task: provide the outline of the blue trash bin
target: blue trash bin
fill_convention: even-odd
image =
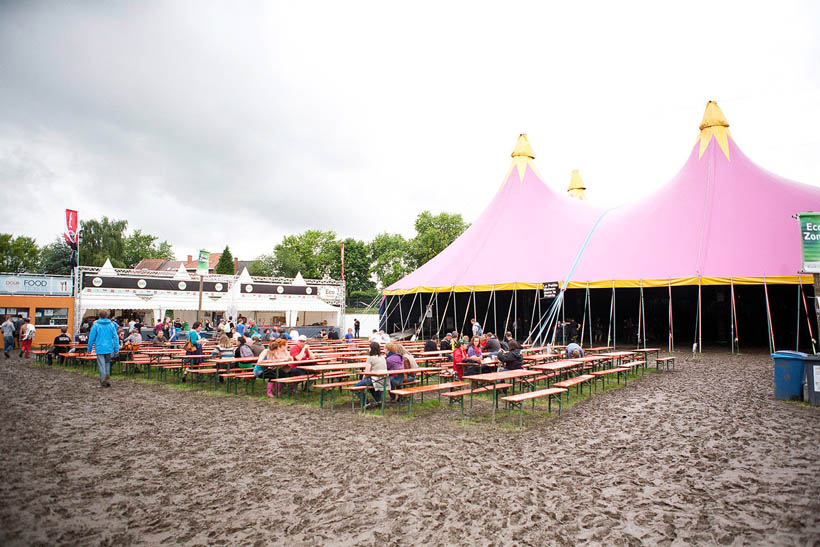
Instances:
[[[774,360],[774,398],[780,400],[797,401],[802,400],[803,391],[802,388],[804,380],[805,360],[808,356],[806,353],[791,351],[779,351],[771,355]]]

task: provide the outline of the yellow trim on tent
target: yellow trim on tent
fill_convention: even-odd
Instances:
[[[699,142],[699,152],[698,159],[702,158],[702,156],[713,136],[727,159],[730,160],[728,141],[731,137],[727,120],[715,101],[709,101],[706,106],[703,118],[702,123],[699,127],[700,133],[698,138]]]
[[[614,288],[646,288],[676,286],[697,286],[700,282],[701,286],[716,285],[728,285],[732,282],[736,285],[764,285],[764,277],[690,277],[670,279],[620,280],[614,281]],[[533,290],[542,288],[542,283],[513,282],[509,283],[452,286],[424,286],[408,289],[383,290],[382,294],[388,296],[420,293],[474,292],[481,292],[515,290]],[[572,289],[591,288],[589,289],[602,288],[612,289],[614,280],[599,280],[600,281],[571,281],[567,288]],[[799,284],[801,276],[783,276],[765,277],[765,284]],[[813,275],[802,275],[802,283],[813,284]]]

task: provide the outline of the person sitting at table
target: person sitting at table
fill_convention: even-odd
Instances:
[[[364,373],[375,372],[383,372],[387,371],[387,366],[385,357],[381,355],[380,343],[376,342],[371,342],[368,357],[365,364]],[[382,394],[389,384],[385,377],[375,377],[365,376],[354,385],[358,387],[370,386],[369,392],[377,405],[381,404]],[[358,392],[362,405],[366,404],[366,392]]]
[[[482,367],[481,362],[483,353],[480,344],[480,336],[474,336],[471,341],[471,344],[468,350],[467,358],[467,362],[474,363],[467,366],[465,370],[465,374],[470,375],[477,374],[481,374],[489,371],[487,367]]]
[[[386,356],[386,363],[388,371],[397,370],[402,370],[405,368],[404,364],[404,360],[401,354],[399,353],[398,344],[389,341],[385,346]],[[390,376],[390,383],[391,389],[395,389],[401,385],[404,381],[404,374],[394,374]],[[391,392],[390,396],[392,402],[396,397]]]
[[[499,369],[499,371],[516,370],[523,368],[523,357],[521,353],[521,347],[516,340],[512,340],[509,344],[509,350],[500,350],[497,355],[498,361],[503,364],[503,367]]]
[[[158,347],[164,347],[167,345],[167,341],[162,330],[159,330],[156,334],[152,341],[152,345]]]
[[[200,334],[202,327],[201,321],[195,321],[188,335],[188,341],[185,348],[187,355],[202,355],[202,342]],[[189,369],[186,369],[183,373],[181,381],[185,383]],[[200,364],[203,360],[200,358],[195,358],[191,360],[192,364]]]
[[[444,351],[449,351],[454,349],[452,345],[453,341],[451,333],[447,333],[440,343],[440,349]]]
[[[290,355],[293,361],[290,365],[290,369],[287,373],[287,376],[299,376],[308,375],[308,371],[306,371],[297,367],[297,363],[304,360],[315,359],[307,343],[307,339],[306,335],[300,335],[297,340],[297,343],[292,346],[290,350]]]
[[[417,363],[413,355],[409,353],[403,345],[399,343],[395,343],[398,350],[398,353],[402,356],[404,368],[407,369],[413,369],[418,368]],[[415,382],[415,374],[407,374],[405,380],[408,382]]]
[[[495,357],[501,349],[501,346],[497,338],[491,333],[486,333],[486,342],[483,347],[483,353],[491,357]]]
[[[469,365],[474,362],[468,356],[469,341],[465,338],[458,341],[458,347],[453,352],[453,368],[461,381],[465,373],[465,364]]]
[[[125,338],[122,348],[123,351],[134,350],[138,350],[143,341],[141,334],[139,330],[135,330]]]
[[[435,334],[431,339],[426,341],[424,347],[424,352],[430,352],[439,350],[438,343],[438,338]]]
[[[254,356],[259,356],[263,352],[265,348],[261,341],[261,337],[258,333],[251,335],[251,343],[250,348],[252,351]]]
[[[377,329],[373,329],[369,339],[370,342],[380,342],[381,338],[379,333]]]
[[[566,355],[567,359],[577,358],[584,357],[584,353],[582,347],[574,342],[567,345],[566,350]]]
[[[232,327],[230,331],[229,336],[234,340],[238,340],[241,335],[239,331],[238,331],[236,327]]]
[[[327,339],[330,340],[339,340],[339,334],[337,330],[333,327],[330,327],[330,328],[327,335]]]
[[[54,347],[47,353],[47,361],[49,366],[52,366],[54,356],[60,353],[65,353],[69,351],[71,342],[71,338],[67,334],[67,327],[61,327],[59,336],[55,337],[53,343]]]
[[[346,345],[347,344],[352,344],[354,336],[353,334],[353,330],[352,328],[348,328],[347,333],[344,337]]]
[[[387,343],[391,341],[391,339],[389,335],[382,328],[379,332],[380,340],[378,341],[385,343]]]
[[[254,374],[256,378],[265,379],[270,379],[277,378],[279,371],[278,367],[270,367],[262,366],[261,363],[282,362],[287,362],[293,360],[287,349],[287,340],[283,338],[272,340],[267,348],[260,354],[257,363],[254,367]],[[273,382],[267,382],[267,397],[273,397]]]
[[[253,357],[254,355],[252,350],[248,344],[247,346],[247,340],[244,336],[240,336],[238,340],[239,345],[237,347],[234,352],[234,357],[238,358],[247,357]]]

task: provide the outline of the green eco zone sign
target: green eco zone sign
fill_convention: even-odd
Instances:
[[[813,212],[811,213],[800,213],[798,217],[800,228],[802,248],[802,271],[808,273],[820,273],[820,213]]]

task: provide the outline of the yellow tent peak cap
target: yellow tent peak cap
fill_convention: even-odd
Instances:
[[[699,127],[700,133],[698,138],[699,142],[699,151],[698,158],[701,159],[705,151],[712,139],[714,137],[727,160],[730,160],[729,146],[728,142],[731,136],[729,129],[729,125],[723,113],[715,101],[709,101],[706,106],[702,122]]]
[[[585,192],[586,188],[584,183],[580,175],[578,170],[572,170],[570,184],[567,191],[570,197],[581,200],[586,200]]]
[[[584,183],[579,173],[579,170],[576,169],[571,172],[571,177],[570,184],[567,190],[585,190],[586,188]]]
[[[707,128],[711,127],[720,126],[728,128],[729,124],[720,108],[715,101],[709,101],[706,106],[702,122],[698,129],[702,131]]]
[[[527,157],[531,159],[535,159],[535,155],[533,150],[529,142],[526,134],[522,132],[519,136],[515,147],[511,155],[513,158],[522,156]]]

